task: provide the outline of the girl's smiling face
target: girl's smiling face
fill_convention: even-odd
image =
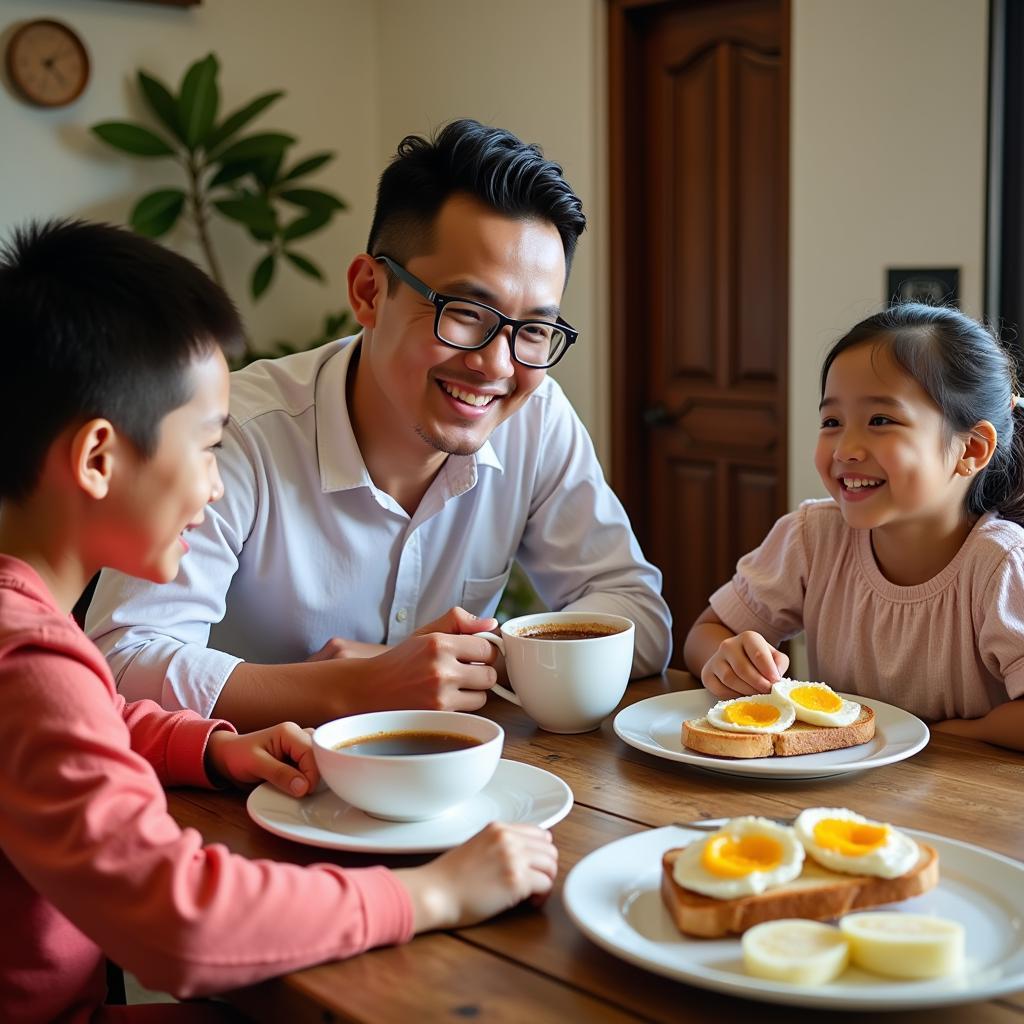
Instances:
[[[868,341],[843,351],[829,368],[820,409],[821,426],[815,454],[815,466],[830,495],[839,503],[846,521],[851,527],[872,529],[894,523],[950,525],[965,517],[965,498],[969,480],[962,467],[963,443],[949,438],[941,411],[922,386],[897,363],[886,345]]]

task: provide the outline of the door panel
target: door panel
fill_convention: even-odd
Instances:
[[[612,0],[610,19],[613,405],[613,478],[649,556],[665,573],[665,591],[675,619],[675,664],[681,667],[683,639],[713,590],[730,578],[738,557],[761,541],[786,506],[787,394],[788,7],[784,0],[661,0]]]

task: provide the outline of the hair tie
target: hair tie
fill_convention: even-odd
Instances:
[[[1011,396],[1011,411],[1015,409],[1020,406],[1023,400],[1021,395],[1013,394]]]

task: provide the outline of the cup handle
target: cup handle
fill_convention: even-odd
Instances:
[[[497,683],[490,690],[505,699],[521,707],[523,707],[519,698],[509,689]],[[503,641],[501,637],[493,633],[485,632],[474,634],[486,640],[496,647],[504,657],[505,651]]]

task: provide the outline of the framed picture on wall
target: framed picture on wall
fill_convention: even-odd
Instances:
[[[887,268],[887,280],[886,301],[890,305],[900,302],[913,301],[933,305],[959,306],[959,268]]]

